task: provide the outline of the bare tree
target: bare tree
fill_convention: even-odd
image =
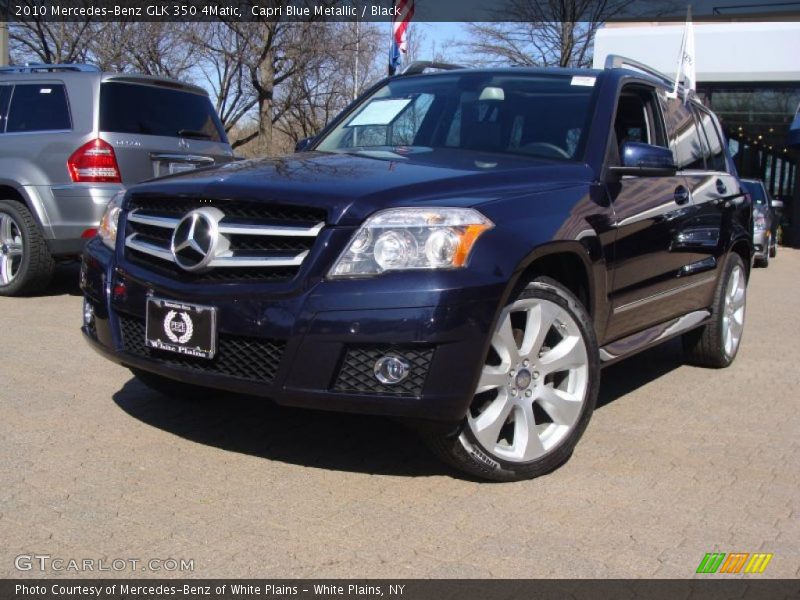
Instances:
[[[88,19],[81,22],[52,22],[39,17],[31,17],[24,20],[9,23],[9,42],[12,61],[16,63],[23,62],[61,63],[84,62],[88,60],[88,43],[92,35],[92,22]]]
[[[291,81],[277,98],[281,118],[276,123],[276,127],[291,143],[316,134],[360,93],[383,75],[385,55],[378,50],[382,39],[378,25],[371,23],[328,23],[316,25],[319,31],[317,52],[315,57],[307,62],[303,73]],[[356,67],[359,73],[355,77]]]
[[[198,57],[193,43],[195,37],[193,33],[200,24],[188,22],[176,27],[173,23],[159,22],[137,22],[123,21],[97,24],[93,27],[94,33],[87,45],[87,54],[102,70],[117,71],[131,71],[149,75],[162,76],[178,79],[187,79],[198,62]],[[108,40],[115,40],[112,45]]]
[[[633,4],[633,0],[508,0],[505,18],[511,15],[515,22],[475,23],[468,26],[473,41],[462,44],[463,48],[476,57],[476,62],[487,64],[498,64],[522,66],[546,66],[583,67],[591,65],[593,40],[597,29],[606,21],[619,15]]]
[[[193,31],[192,46],[199,53],[198,71],[202,74],[203,82],[216,99],[216,108],[226,132],[237,140],[242,136],[242,126],[246,117],[258,103],[245,62],[246,41],[232,29],[220,22],[204,23]]]

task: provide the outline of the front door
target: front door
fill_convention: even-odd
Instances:
[[[681,172],[673,176],[659,177],[623,177],[619,182],[608,184],[608,191],[613,209],[616,238],[611,259],[610,318],[604,341],[609,342],[694,310],[696,306],[695,288],[705,285],[686,269],[694,259],[681,246],[696,220],[698,212],[685,177]],[[630,86],[623,89],[617,108],[614,130],[619,146],[626,141],[647,143],[666,147],[668,143],[661,110],[654,90],[643,86]]]

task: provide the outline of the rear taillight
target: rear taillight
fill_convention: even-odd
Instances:
[[[77,183],[94,182],[121,183],[121,176],[113,147],[102,139],[95,139],[77,149],[68,159],[67,166],[72,180]]]

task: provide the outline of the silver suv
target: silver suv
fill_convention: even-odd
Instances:
[[[105,208],[111,198],[124,187],[146,179],[233,160],[233,153],[217,114],[204,89],[173,80],[141,75],[104,73],[90,65],[67,64],[0,68],[0,295],[24,295],[42,290],[50,281],[57,260],[79,257],[86,240],[94,236]]]

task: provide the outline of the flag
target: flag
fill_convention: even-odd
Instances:
[[[392,21],[392,40],[390,52],[389,67],[389,76],[394,75],[401,64],[407,51],[407,34],[409,24],[414,14],[414,0],[394,0],[393,6],[396,8],[396,15]]]
[[[687,19],[684,30],[679,57],[678,67],[673,94],[677,96],[679,83],[683,82],[684,92],[684,101],[688,96],[689,90],[696,91],[696,75],[695,52],[695,44],[693,26],[691,19],[691,4],[687,10]]]

